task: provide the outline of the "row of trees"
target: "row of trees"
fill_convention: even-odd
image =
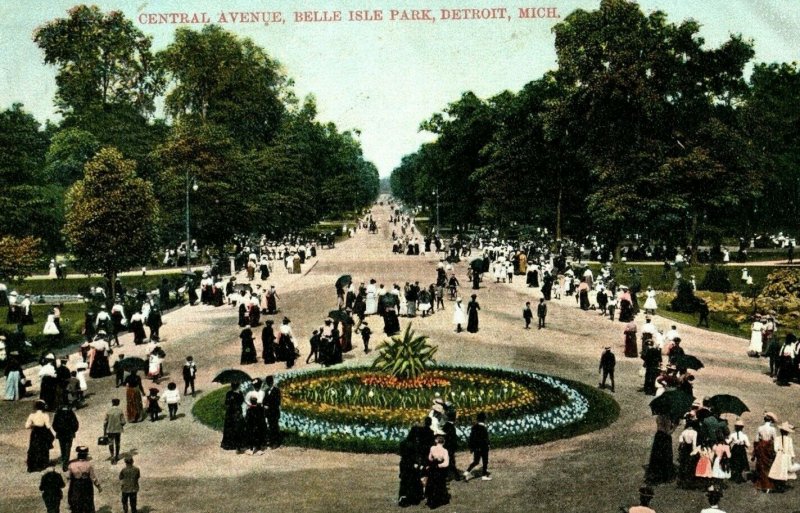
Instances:
[[[118,11],[103,13],[99,8],[82,5],[72,8],[66,17],[53,20],[35,30],[33,40],[43,52],[45,63],[57,67],[55,104],[63,120],[43,126],[18,103],[0,113],[0,220],[0,237],[40,239],[44,255],[68,249],[86,270],[107,271],[109,264],[100,264],[98,259],[119,259],[118,253],[127,252],[136,256],[122,267],[147,260],[159,245],[173,246],[184,238],[185,195],[190,183],[198,186],[190,193],[192,237],[201,245],[221,248],[236,234],[266,234],[278,236],[367,206],[378,193],[379,179],[376,167],[364,159],[357,133],[339,130],[333,123],[319,122],[313,96],[301,101],[293,94],[292,81],[262,47],[211,24],[199,30],[178,27],[172,43],[155,53],[150,40]],[[162,104],[165,118],[156,118],[156,106]]]
[[[437,139],[404,158],[391,175],[392,193],[407,203],[431,207],[437,198],[431,193],[439,187],[442,219],[453,224],[480,223],[503,227],[513,222],[543,226],[576,237],[597,233],[613,247],[634,233],[670,244],[695,244],[757,229],[796,229],[796,215],[800,200],[800,75],[796,64],[755,64],[748,82],[744,77],[745,67],[754,56],[753,43],[735,35],[714,49],[705,43],[694,19],[672,24],[661,11],[645,15],[637,4],[626,0],[603,0],[596,11],[575,10],[554,28],[558,67],[514,93],[505,91],[485,101],[469,92],[423,123],[419,129],[437,134]]]

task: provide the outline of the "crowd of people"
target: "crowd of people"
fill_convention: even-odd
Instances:
[[[541,296],[535,310],[539,329],[545,329],[548,301],[574,296],[577,309],[623,323],[624,357],[642,359],[643,393],[658,397],[671,390],[681,390],[694,398],[695,374],[680,363],[685,354],[675,324],[668,331],[658,327],[651,316],[658,312],[657,293],[648,288],[644,305],[645,323],[637,324],[638,290],[620,284],[607,264],[597,275],[568,256],[572,244],[564,243],[551,252],[546,232],[538,239],[520,242],[481,236],[448,240],[418,233],[413,217],[394,209],[390,221],[395,254],[444,253],[429,284],[411,281],[386,287],[373,279],[356,287],[351,280],[336,286],[336,307],[313,332],[306,360],[326,366],[339,364],[354,347],[352,335],[361,335],[365,354],[370,351],[370,316],[382,317],[386,336],[400,332],[399,318],[425,317],[452,308],[454,331],[479,332],[480,305],[474,292],[465,306],[453,264],[468,257],[467,278],[475,290],[521,276],[528,288],[538,288]],[[128,317],[120,299],[95,313],[87,312],[83,330],[86,340],[74,358],[58,358],[49,353],[41,360],[39,398],[25,424],[30,434],[27,462],[30,473],[51,468],[49,454],[54,440],[59,440],[60,463],[70,482],[69,503],[73,511],[93,511],[93,488],[101,489],[84,445],[76,447],[77,459],[70,458],[80,425],[75,412],[85,404],[89,382],[114,375],[116,386],[125,388],[124,401],[115,397],[104,418],[102,443],[108,446],[112,465],[124,456],[123,503],[135,512],[139,475],[131,457],[120,452],[125,425],[162,419],[163,405],[170,421],[177,420],[182,397],[195,394],[196,362],[188,355],[182,368],[183,394],[174,381],[159,390],[166,354],[160,342],[161,313],[157,296],[148,295],[141,308]],[[795,428],[768,411],[751,444],[741,419],[737,419],[732,432],[720,413],[700,399],[684,416],[656,415],[657,428],[645,477],[649,485],[678,480],[679,486],[707,490],[710,505],[718,504],[727,482],[754,481],[758,491],[783,491],[797,470],[791,436]],[[244,272],[246,283],[238,284],[235,276],[223,281],[218,269],[208,268],[197,285],[189,281],[186,287],[190,305],[229,306],[237,310],[241,344],[241,366],[258,363],[254,329],[261,328],[261,359],[265,365],[283,361],[288,369],[301,357],[290,319],[265,319],[279,313],[276,285],[264,283],[275,273],[274,262],[281,261],[289,273],[300,273],[307,260],[316,257],[316,244],[298,237],[273,242],[264,238],[257,242],[241,240],[237,247],[236,267]],[[426,502],[432,509],[450,502],[449,480],[469,480],[480,464],[482,480],[488,480],[489,436],[485,413],[475,417],[467,444],[474,460],[461,472],[455,461],[461,443],[455,429],[455,408],[438,396],[421,425],[413,426],[400,446],[400,506]],[[265,378],[232,383],[226,396],[222,448],[256,456],[280,445],[280,391],[271,375]],[[767,316],[754,327],[749,354],[769,356],[770,370],[781,384],[797,378],[798,343],[792,334],[776,345],[774,320]],[[121,332],[132,331],[134,345],[148,344],[144,367],[127,367],[123,353],[110,363]],[[12,354],[6,366],[5,399],[16,400],[25,396],[30,381]],[[598,386],[614,392],[616,357],[608,345],[600,357]],[[46,505],[61,501],[62,475],[53,470],[42,475],[42,493]],[[23,323],[31,305],[13,296],[8,315]],[[45,335],[60,333],[58,307],[54,308],[45,324]],[[681,422],[685,425],[678,442],[677,467],[673,457],[672,434]],[[353,228],[377,232],[376,222],[369,214]],[[641,488],[642,508],[648,508],[655,493],[650,486]],[[524,327],[529,329],[534,313],[529,301],[523,310]],[[599,256],[604,248],[598,246],[591,249]],[[146,391],[143,377],[152,381]]]

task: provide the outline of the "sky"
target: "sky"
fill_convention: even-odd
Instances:
[[[163,49],[172,39],[177,24],[146,24],[147,14],[172,13],[205,13],[214,22],[221,12],[264,11],[281,12],[285,23],[229,23],[223,26],[239,35],[251,38],[282,64],[285,73],[295,81],[295,91],[300,98],[312,93],[316,97],[320,121],[332,121],[342,130],[359,130],[365,157],[375,163],[382,177],[387,177],[405,155],[416,151],[420,144],[434,139],[432,134],[418,131],[420,123],[470,90],[484,99],[506,90],[516,91],[556,66],[552,28],[560,18],[519,19],[519,7],[550,7],[561,19],[577,8],[595,10],[600,0],[546,0],[542,2],[508,1],[334,0],[98,0],[92,3],[106,10],[119,9],[145,33],[153,37],[153,50]],[[674,23],[690,17],[702,24],[701,34],[709,46],[716,46],[735,33],[755,41],[755,62],[796,62],[800,48],[800,12],[798,0],[640,0],[643,11],[663,10]],[[57,0],[29,0],[24,4],[11,0],[0,0],[0,109],[18,101],[40,121],[58,119],[53,103],[55,91],[55,67],[44,65],[42,53],[31,39],[34,28],[54,18],[65,17],[67,9],[81,2]],[[441,10],[460,7],[490,8],[505,7],[511,19],[443,21]],[[297,22],[294,12],[341,11],[342,22]],[[391,11],[414,10],[429,9],[436,21],[390,20]],[[349,10],[382,10],[383,21],[347,21]]]

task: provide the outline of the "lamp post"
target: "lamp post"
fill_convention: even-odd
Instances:
[[[197,191],[198,187],[195,179],[190,176],[188,169],[187,168],[186,175],[186,197],[185,195],[186,213],[185,219],[186,225],[186,261],[187,271],[191,272],[191,267],[190,263],[191,251],[190,220],[190,190]]]
[[[436,197],[436,235],[438,236],[440,232],[439,215],[439,187],[437,186],[434,191],[433,193]]]

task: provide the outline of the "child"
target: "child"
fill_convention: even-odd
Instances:
[[[167,388],[168,388],[163,397],[164,401],[168,408],[169,417],[170,421],[177,419],[177,412],[178,406],[180,402],[180,396],[176,383],[170,382]]]
[[[88,366],[85,362],[78,362],[76,372],[76,377],[79,383],[79,391],[78,398],[80,403],[82,404],[84,399],[85,394],[88,388],[86,377]]]
[[[147,412],[149,413],[151,422],[155,422],[158,418],[159,414],[161,410],[159,403],[160,398],[158,394],[159,390],[156,388],[149,388],[149,394],[146,399],[147,399]]]
[[[311,350],[307,358],[306,363],[308,364],[312,356],[314,357],[314,362],[317,363],[318,361],[319,353],[320,337],[319,330],[314,330],[310,339]]]
[[[436,307],[437,310],[444,310],[444,286],[443,282],[437,286],[435,291]]]
[[[607,310],[611,321],[614,321],[616,307],[617,303],[615,295],[611,294],[608,298],[607,305]]]
[[[187,356],[182,371],[182,375],[184,382],[184,395],[186,395],[189,388],[191,388],[192,396],[193,398],[195,395],[195,380],[197,371],[195,363],[192,356]]]
[[[526,302],[525,304],[525,308],[523,310],[523,318],[525,322],[525,328],[523,329],[530,329],[530,325],[532,318],[532,311],[530,307],[530,302]]]
[[[464,473],[465,480],[470,480],[472,469],[477,466],[479,462],[482,462],[482,480],[487,481],[492,479],[489,475],[488,471],[489,439],[488,431],[485,425],[486,415],[483,411],[477,414],[477,422],[472,426],[469,437],[468,443],[470,451],[473,453],[473,460]]]
[[[113,370],[115,377],[115,387],[118,388],[124,384],[125,372],[121,365],[120,366],[120,361],[124,359],[125,355],[120,353],[117,360],[113,366]]]
[[[545,327],[545,320],[547,312],[547,306],[544,298],[540,298],[540,302],[537,308],[538,325],[538,329],[541,329]]]
[[[364,347],[364,353],[370,353],[369,346],[369,342],[371,335],[371,330],[365,321],[361,330],[361,334]]]

